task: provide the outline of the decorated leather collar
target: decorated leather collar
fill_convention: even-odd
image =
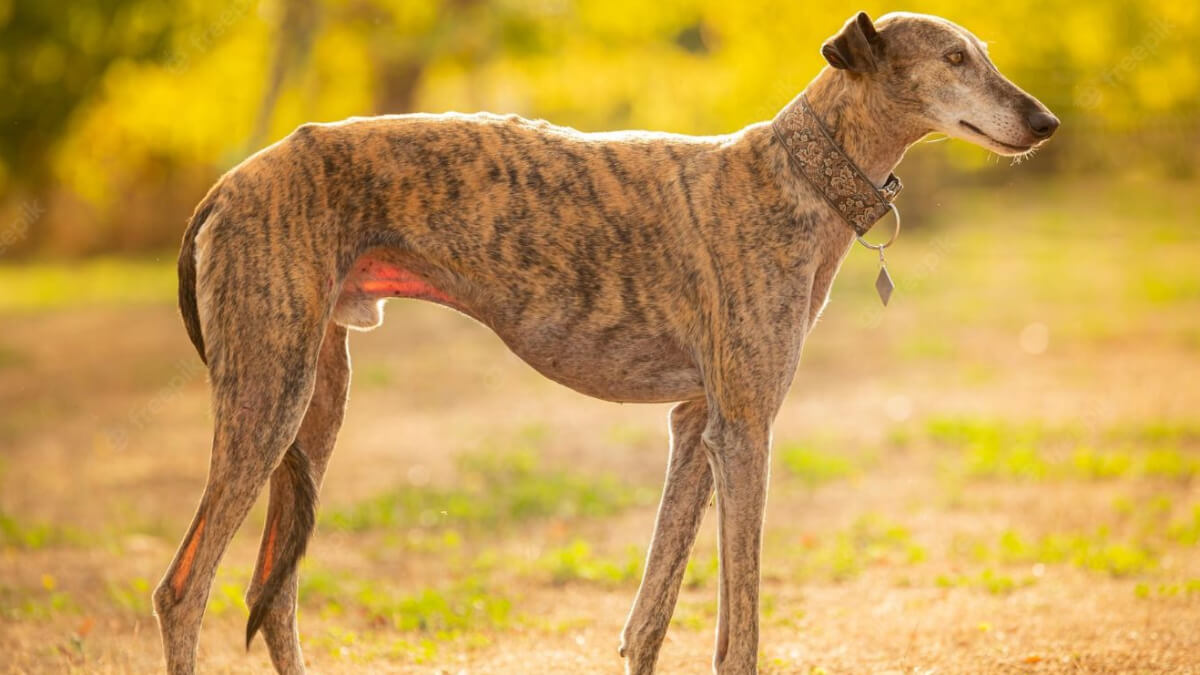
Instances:
[[[886,266],[884,250],[894,242],[900,231],[899,212],[892,202],[903,187],[895,173],[890,173],[882,187],[876,187],[836,142],[808,103],[806,96],[802,93],[772,121],[774,135],[787,152],[793,171],[806,179],[816,190],[853,229],[862,245],[879,253],[880,269],[875,286],[881,300],[886,307],[895,287]],[[869,244],[862,236],[890,210],[896,217],[894,234],[883,244]]]
[[[773,120],[772,128],[776,137],[786,150],[794,172],[805,178],[854,230],[861,237],[880,219],[893,209],[891,204],[902,188],[902,183],[895,174],[890,174],[882,187],[876,187],[844,152],[809,105],[806,96],[802,93]]]

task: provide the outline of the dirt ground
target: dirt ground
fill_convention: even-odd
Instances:
[[[769,673],[1200,672],[1200,290],[1192,206],[1165,202],[1143,217],[1101,203],[1084,242],[1065,219],[1090,197],[1045,194],[1014,211],[962,203],[971,225],[909,235],[890,260],[900,288],[886,312],[875,309],[872,255],[854,250],[777,421],[764,557],[761,671]],[[311,671],[322,673],[619,673],[618,637],[635,592],[666,459],[666,406],[615,405],[585,398],[539,377],[485,330],[451,311],[406,300],[390,304],[383,328],[351,337],[355,370],[350,410],[322,492],[322,518],[303,570],[301,633]],[[154,673],[162,662],[149,598],[191,516],[205,479],[210,437],[205,375],[169,302],[23,311],[0,318],[0,673]],[[262,640],[243,650],[245,608],[241,601],[264,518],[261,503],[231,546],[215,585],[199,651],[202,673],[268,672]],[[715,530],[709,513],[660,660],[660,673],[707,672],[715,639]]]

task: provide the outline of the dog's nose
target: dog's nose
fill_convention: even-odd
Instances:
[[[1058,118],[1049,112],[1039,110],[1029,114],[1027,121],[1031,130],[1035,136],[1042,139],[1047,138],[1053,134],[1059,126],[1060,122]]]

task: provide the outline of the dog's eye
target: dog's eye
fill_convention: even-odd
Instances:
[[[962,51],[954,51],[946,55],[945,59],[952,65],[961,65],[966,57]]]

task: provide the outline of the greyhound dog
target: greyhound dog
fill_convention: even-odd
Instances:
[[[627,402],[673,402],[666,482],[639,590],[618,648],[629,673],[653,672],[702,515],[715,489],[719,540],[719,603],[713,667],[719,674],[756,671],[761,540],[772,423],[793,378],[803,343],[825,304],[834,277],[852,242],[889,208],[888,175],[910,145],[932,131],[960,137],[1003,155],[1025,154],[1051,135],[1059,122],[1044,106],[1002,76],[989,60],[985,44],[956,24],[929,15],[889,14],[876,23],[859,13],[821,48],[828,65],[778,117],[726,136],[696,137],[644,132],[586,133],[511,116],[445,114],[387,116],[304,126],[227,172],[198,206],[184,236],[179,262],[179,300],[187,331],[211,374],[215,426],[209,476],[196,515],[153,598],[170,673],[193,673],[202,617],[218,561],[268,479],[271,489],[262,543],[250,589],[247,646],[260,627],[278,672],[304,672],[296,622],[297,565],[314,525],[316,495],[344,414],[350,371],[346,331],[379,326],[386,297],[418,298],[448,306],[487,325],[521,358],[550,379],[597,398]]]

